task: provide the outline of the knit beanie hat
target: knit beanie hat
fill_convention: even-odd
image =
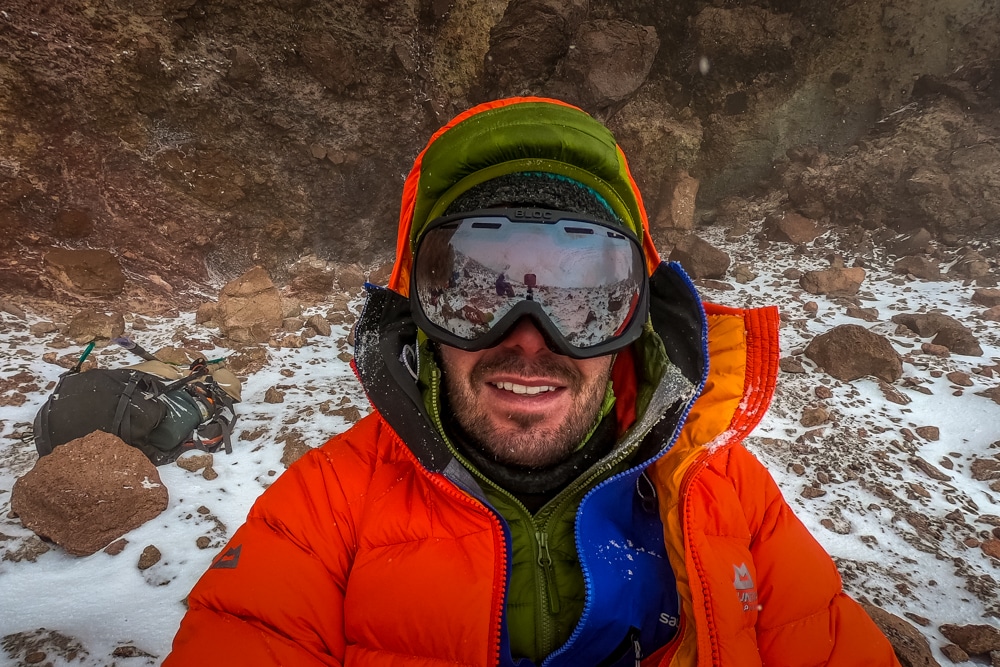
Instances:
[[[561,175],[543,172],[518,172],[497,177],[473,187],[457,197],[446,209],[445,214],[463,213],[482,209],[497,208],[531,207],[585,214],[603,221],[622,224],[606,200],[593,189],[577,181]]]

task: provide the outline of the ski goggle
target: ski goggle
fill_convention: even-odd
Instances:
[[[465,350],[480,350],[496,345],[522,317],[530,317],[555,351],[579,359],[613,353],[637,339],[648,314],[648,279],[640,243],[629,230],[580,214],[538,209],[492,209],[439,218],[431,222],[414,249],[410,291],[413,320],[434,341]]]

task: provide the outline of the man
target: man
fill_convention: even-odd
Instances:
[[[518,98],[481,105],[461,115],[433,136],[405,182],[396,263],[388,288],[372,288],[356,330],[355,366],[374,408],[372,414],[293,465],[256,503],[246,521],[192,592],[168,665],[634,665],[898,666],[891,647],[862,609],[843,593],[835,565],[786,505],[769,474],[739,443],[760,420],[772,396],[778,357],[776,309],[740,310],[704,304],[678,265],[661,263],[648,232],[646,214],[623,155],[608,130],[576,108],[549,99]],[[499,273],[512,290],[496,288]]]

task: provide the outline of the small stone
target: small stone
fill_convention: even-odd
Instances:
[[[272,387],[266,390],[264,400],[267,403],[273,404],[284,403],[284,393],[276,388]]]
[[[833,393],[831,389],[822,385],[820,385],[814,388],[814,394],[817,398],[825,400],[833,397]]]
[[[948,644],[941,647],[941,652],[953,663],[963,663],[968,661],[972,658],[966,652],[956,645],[952,644]]]
[[[161,552],[153,545],[149,545],[143,550],[138,563],[138,570],[145,570],[156,564],[162,557]]]
[[[36,664],[40,663],[46,659],[47,655],[45,652],[39,651],[34,651],[25,655],[24,659],[26,664]]]
[[[107,554],[113,556],[120,554],[128,544],[128,540],[121,538],[106,546],[103,551]]]
[[[922,426],[916,427],[915,431],[917,435],[926,440],[934,442],[939,440],[940,436],[940,429],[935,426]]]
[[[994,559],[1000,560],[1000,539],[993,538],[986,540],[980,544],[980,549],[987,555]]]
[[[827,492],[825,490],[810,486],[806,486],[801,492],[801,496],[808,499],[813,499],[825,496]]]
[[[946,377],[952,384],[963,387],[969,387],[974,385],[969,374],[961,371],[954,371],[947,373]]]
[[[206,536],[199,536],[196,541],[196,546],[200,549],[205,549],[211,547],[211,539]]]
[[[211,465],[204,468],[202,474],[203,478],[209,481],[216,479],[218,476],[218,474]]]

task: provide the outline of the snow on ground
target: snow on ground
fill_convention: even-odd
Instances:
[[[972,369],[1000,363],[1000,331],[976,319],[971,287],[955,281],[932,283],[893,276],[886,268],[871,270],[860,295],[863,306],[878,308],[880,322],[867,323],[845,316],[842,301],[802,293],[795,281],[781,277],[785,268],[827,268],[822,246],[794,256],[788,245],[774,244],[762,251],[748,234],[741,242],[723,241],[722,230],[709,229],[704,236],[760,275],[730,291],[705,289],[705,299],[733,306],[778,305],[783,313],[782,356],[796,356],[807,370],[804,374],[781,373],[775,403],[747,446],[768,465],[797,514],[838,561],[849,592],[899,615],[908,613],[931,620],[923,630],[936,650],[944,641],[935,628],[942,623],[990,623],[998,627],[997,562],[962,540],[988,537],[995,517],[1000,525],[1000,496],[969,474],[971,459],[992,457],[1000,445],[1000,406],[976,393],[1000,382],[974,374]],[[232,455],[215,454],[213,481],[170,464],[158,470],[170,493],[169,508],[158,517],[126,535],[128,546],[115,557],[101,552],[80,559],[53,548],[38,554],[40,542],[9,513],[10,490],[16,478],[30,469],[36,459],[33,446],[20,440],[62,368],[41,360],[53,337],[35,338],[6,315],[0,342],[8,351],[0,363],[0,381],[25,370],[38,377],[38,387],[21,406],[0,406],[0,637],[5,638],[0,663],[8,665],[33,632],[43,627],[66,638],[49,641],[48,659],[55,665],[157,665],[167,652],[183,612],[185,595],[244,517],[256,497],[283,471],[281,438],[300,438],[314,447],[350,425],[331,408],[355,407],[365,414],[370,407],[346,360],[348,326],[335,326],[332,336],[298,349],[269,349],[266,367],[246,378]],[[873,379],[842,384],[819,371],[801,352],[809,338],[842,323],[862,324],[888,337],[905,358],[904,379],[894,386],[913,400],[906,405],[889,402]],[[897,312],[923,312],[939,309],[973,328],[984,350],[983,357],[931,357],[919,353],[921,339],[900,333],[888,319]],[[149,323],[147,330],[129,332],[144,347],[152,351],[186,337],[210,341],[214,332],[194,324],[193,313]],[[833,419],[821,427],[805,428],[799,422],[804,406],[825,405]],[[111,346],[97,352],[102,368],[137,362],[125,351]],[[160,562],[142,572],[136,565],[145,546],[153,544],[163,553]],[[905,438],[902,430],[937,425],[941,439]],[[960,389],[942,374],[955,370],[969,372],[975,386]],[[933,480],[914,465],[915,456],[934,465],[951,479]],[[284,392],[283,403],[265,403],[265,391],[276,386]],[[833,397],[818,400],[815,387],[828,387]],[[228,355],[229,349],[206,349],[208,357]],[[819,308],[812,316],[803,307],[814,300]],[[197,538],[208,536],[209,547],[198,548]],[[79,352],[73,347],[56,351],[60,355]],[[929,395],[912,389],[917,384],[933,392]],[[29,320],[44,319],[44,314],[30,313]],[[307,312],[324,312],[323,303]]]

